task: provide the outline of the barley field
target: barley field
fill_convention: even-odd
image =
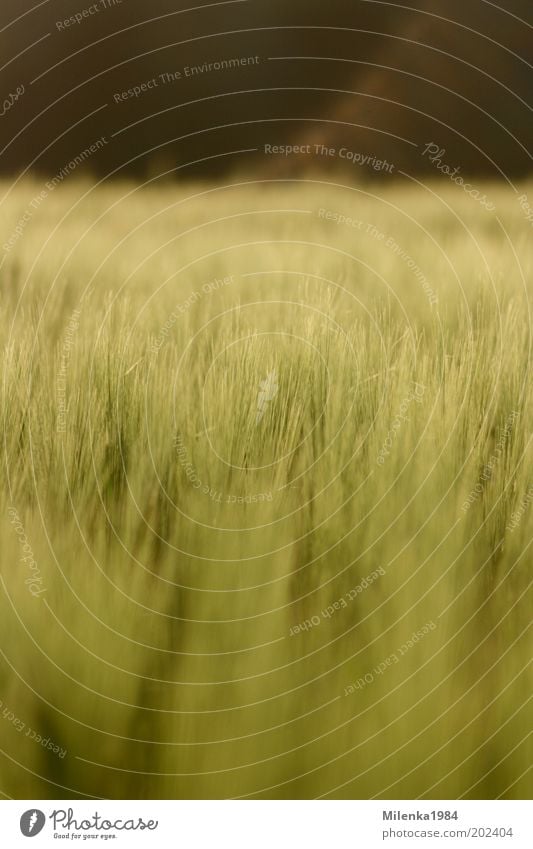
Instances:
[[[145,185],[75,181],[48,191],[38,180],[2,185],[0,293],[2,434],[0,676],[0,788],[5,798],[451,798],[524,798],[531,790],[530,694],[531,448],[531,237],[515,192],[497,183],[481,187],[496,208],[492,212],[449,182],[343,186],[319,177],[310,180]]]

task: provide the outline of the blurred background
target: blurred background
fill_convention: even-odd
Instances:
[[[179,179],[217,176],[238,168],[283,170],[283,159],[264,159],[263,144],[314,143],[342,146],[385,160],[412,174],[436,171],[421,151],[430,141],[446,151],[445,161],[479,177],[522,176],[530,172],[531,112],[531,0],[506,0],[501,6],[488,0],[410,0],[409,7],[394,0],[329,0],[232,0],[216,3],[186,0],[99,0],[91,6],[90,0],[3,0],[0,12],[3,97],[24,86],[24,94],[3,114],[0,165],[3,175],[32,170],[53,175],[102,135],[107,141],[85,166],[96,174],[143,178],[178,168]],[[339,160],[291,157],[290,168],[339,167]],[[129,88],[146,86],[139,96],[122,96]],[[66,19],[86,12],[81,21],[65,25]],[[209,63],[225,63],[221,69],[209,69]],[[364,178],[380,177],[367,168]],[[204,65],[203,73],[185,70]]]

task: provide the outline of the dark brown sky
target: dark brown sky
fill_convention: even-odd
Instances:
[[[25,91],[0,119],[0,170],[10,174],[30,167],[53,175],[101,135],[107,143],[86,165],[99,173],[142,176],[204,158],[209,161],[186,167],[179,174],[221,173],[229,167],[263,168],[265,156],[234,152],[269,144],[323,142],[382,157],[415,174],[429,166],[420,149],[431,140],[447,150],[447,158],[467,172],[515,176],[530,171],[533,128],[531,116],[533,4],[527,0],[500,0],[500,5],[486,0],[405,0],[405,4],[372,0],[252,0],[219,4],[162,0],[95,0],[2,0],[0,18],[2,100],[24,85]],[[184,68],[211,62],[258,56],[259,63],[187,77]],[[139,96],[115,102],[117,94],[156,80]],[[61,22],[85,11],[87,17],[68,26]],[[181,73],[181,78],[163,83],[160,75]],[[291,160],[290,166],[314,164],[308,158]]]

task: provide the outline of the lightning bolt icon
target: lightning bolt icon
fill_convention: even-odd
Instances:
[[[28,832],[31,833],[34,827],[37,820],[37,814],[35,811],[30,816]]]
[[[266,379],[260,382],[260,390],[258,394],[257,407],[256,424],[259,424],[265,415],[267,404],[276,398],[279,389],[277,372],[274,370],[268,374]]]

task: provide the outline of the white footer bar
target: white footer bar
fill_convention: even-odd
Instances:
[[[5,801],[0,803],[1,845],[7,847],[25,846],[44,847],[70,844],[125,847],[183,847],[187,849],[295,849],[325,849],[332,846],[359,849],[394,846],[424,849],[428,847],[479,847],[517,849],[533,848],[533,804],[528,801],[385,801],[73,801]]]

